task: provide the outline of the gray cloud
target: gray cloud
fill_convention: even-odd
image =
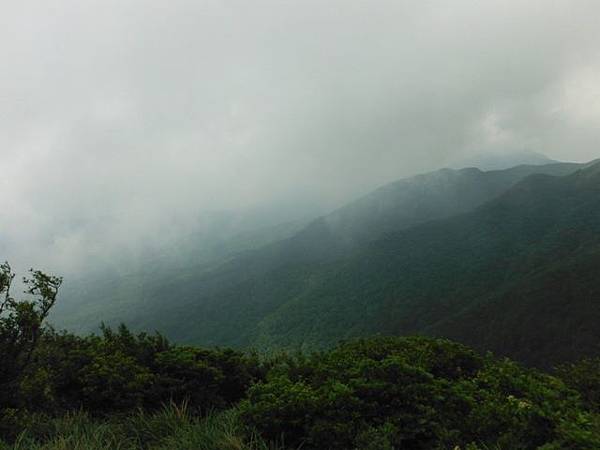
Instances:
[[[3,189],[0,198],[0,247],[8,257],[59,270],[76,270],[85,260],[165,238],[170,235],[189,231],[202,211],[261,208],[270,211],[287,204],[287,211],[326,210],[389,180],[446,165],[468,153],[525,148],[564,160],[585,160],[600,156],[600,28],[596,27],[600,9],[597,1],[493,1],[303,0],[177,0],[25,1],[3,5],[0,17],[0,155]]]

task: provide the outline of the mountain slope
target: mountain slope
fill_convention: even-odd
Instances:
[[[73,327],[79,323],[94,327],[102,320],[111,323],[122,321],[141,329],[159,329],[175,339],[187,342],[241,346],[256,344],[264,346],[299,343],[298,336],[307,335],[306,343],[312,345],[333,341],[349,333],[333,325],[315,333],[289,324],[286,320],[302,323],[305,317],[312,323],[311,310],[319,320],[334,316],[325,311],[329,302],[315,290],[326,284],[332,290],[343,267],[353,262],[352,256],[386,234],[401,231],[432,220],[445,218],[468,211],[503,193],[520,180],[533,173],[560,175],[571,173],[582,166],[575,164],[552,164],[545,166],[521,166],[505,171],[483,172],[477,169],[451,170],[447,169],[390,184],[357,201],[313,222],[290,238],[239,255],[217,266],[196,266],[164,273],[159,272],[151,279],[141,279],[135,290],[121,289],[128,283],[116,282],[111,291],[101,289],[92,295],[94,299],[57,324]],[[383,270],[372,289],[382,289],[390,282]],[[278,325],[284,327],[285,335],[276,331]],[[361,279],[350,280],[348,287]],[[364,318],[360,309],[357,320]],[[345,286],[335,288],[344,293]],[[326,295],[335,297],[336,290]],[[287,316],[283,322],[277,318]],[[350,291],[349,299],[356,294]]]
[[[185,280],[190,274],[206,272],[225,263],[240,254],[292,236],[305,226],[305,222],[292,222],[236,232],[237,227],[230,218],[217,216],[205,221],[209,226],[203,224],[196,233],[181,236],[173,241],[137,257],[138,261],[131,263],[115,263],[115,267],[108,267],[95,273],[90,273],[77,279],[66,278],[61,293],[61,299],[51,317],[55,324],[67,327],[76,332],[85,332],[97,329],[100,321],[115,322],[123,320],[127,321],[138,316],[145,299],[166,286],[181,279]]]
[[[600,330],[596,325],[600,317],[600,188],[600,164],[565,177],[534,175],[517,184],[501,197],[465,215],[429,223],[390,235],[371,244],[340,267],[333,268],[316,286],[284,305],[260,323],[261,333],[258,342],[265,346],[274,344],[297,345],[309,347],[330,344],[341,338],[374,333],[395,334],[430,333],[458,339],[480,348],[506,354],[532,364],[545,365],[597,352]]]

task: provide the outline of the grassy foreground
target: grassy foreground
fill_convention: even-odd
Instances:
[[[31,418],[31,423],[26,430],[21,433],[12,444],[0,442],[0,450],[136,450],[140,449],[159,450],[274,450],[284,449],[281,445],[269,444],[256,434],[244,432],[237,410],[233,409],[199,418],[191,415],[185,404],[181,406],[173,405],[165,406],[162,410],[151,414],[140,411],[124,416],[105,419],[92,418],[88,413],[81,411],[70,413],[58,418],[54,418],[37,415]]]

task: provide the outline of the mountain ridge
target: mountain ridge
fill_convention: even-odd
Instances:
[[[584,242],[599,251],[595,232],[600,231],[600,178],[596,173],[598,165],[588,170],[561,178],[534,175],[522,181],[501,197],[467,214],[446,220],[432,222],[387,237],[373,244],[372,248],[332,278],[343,278],[336,286],[321,287],[321,291],[312,294],[324,311],[341,311],[351,306],[356,310],[354,317],[345,312],[343,326],[336,326],[340,318],[329,320],[322,316],[305,319],[306,327],[295,331],[271,317],[265,326],[270,329],[263,334],[271,337],[279,331],[296,337],[303,336],[310,346],[325,338],[318,330],[326,329],[343,338],[372,333],[396,334],[429,333],[460,340],[485,350],[493,350],[539,366],[554,361],[593,353],[596,346],[580,346],[580,351],[551,351],[557,344],[550,333],[537,340],[547,343],[543,352],[533,353],[530,345],[501,345],[488,335],[483,340],[487,344],[481,348],[482,335],[465,333],[475,324],[481,324],[477,329],[484,333],[486,326],[480,315],[471,320],[455,320],[455,328],[434,325],[486,301],[486,297],[500,296],[503,290],[519,292],[513,285],[527,287],[527,280],[538,271],[550,271],[554,258],[569,259]],[[590,329],[591,323],[581,310],[587,308],[589,317],[599,317],[598,305],[582,292],[576,318]],[[513,324],[503,333],[515,340],[524,339],[527,331]],[[300,302],[296,311],[287,310],[281,317],[295,317],[310,308]],[[591,173],[596,174],[583,193],[579,181]],[[600,253],[592,251],[587,257],[588,273]],[[523,193],[538,201],[522,201]],[[558,261],[558,270],[565,270],[566,262]],[[589,292],[599,292],[598,286],[591,284]],[[501,305],[494,310],[500,317],[503,310]],[[395,281],[401,273],[408,281]],[[561,339],[569,339],[569,333],[562,332]],[[534,320],[535,314],[529,310],[529,321]],[[569,220],[576,221],[577,226],[570,226]],[[551,316],[548,321],[558,321],[557,317]],[[544,289],[544,284],[537,283],[538,289]],[[545,316],[540,306],[538,316]],[[548,185],[555,189],[548,194]],[[540,200],[540,193],[547,195]],[[511,331],[519,328],[521,333]],[[323,304],[329,298],[329,305]]]
[[[335,315],[335,303],[327,303],[336,293],[321,290],[325,282],[337,287],[336,280],[357,255],[366,252],[370,247],[412,229],[414,239],[436,226],[436,221],[446,220],[442,234],[463,225],[453,223],[452,217],[475,211],[487,202],[516,187],[519,181],[532,174],[569,175],[587,166],[575,163],[555,163],[545,166],[520,166],[506,170],[485,172],[475,168],[458,170],[444,169],[388,184],[325,216],[316,219],[294,235],[255,250],[249,250],[207,271],[185,271],[167,279],[155,281],[153,291],[147,291],[143,299],[120,297],[114,299],[113,313],[101,309],[103,297],[92,303],[97,307],[71,320],[89,324],[90,314],[97,320],[104,315],[109,323],[123,320],[134,328],[159,329],[180,342],[242,346],[255,345],[265,348],[282,345],[314,346],[321,342],[332,343],[346,336],[363,334],[368,332],[393,331],[393,327],[382,318],[374,319],[378,310],[366,301],[355,320],[371,323],[347,332],[339,329]],[[309,330],[301,331],[303,317],[317,317],[307,323],[314,327],[324,316],[333,315],[333,324],[324,324],[318,333]],[[373,292],[391,285],[383,266],[377,282],[369,289]],[[409,256],[423,252],[430,257],[435,257],[435,249],[425,247],[408,249]],[[452,314],[451,299],[447,299],[447,306],[436,311],[435,317]],[[307,337],[304,343],[284,337],[292,331]],[[351,287],[364,272],[358,270],[346,283]],[[286,313],[293,326],[284,320],[280,325],[277,318]],[[310,297],[318,288],[320,292],[314,303]],[[431,319],[423,320],[422,327],[431,325]],[[407,326],[406,331],[415,331],[419,327]],[[348,298],[356,298],[356,292],[348,292]],[[450,253],[457,250],[450,247],[445,250]],[[390,306],[388,317],[396,308]],[[422,295],[413,299],[417,304]]]

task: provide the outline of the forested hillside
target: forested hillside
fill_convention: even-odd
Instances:
[[[424,333],[455,337],[483,349],[510,355],[530,364],[546,366],[556,362],[597,353],[600,331],[596,325],[600,316],[598,273],[600,222],[600,165],[596,164],[566,177],[534,175],[519,183],[503,195],[470,213],[445,220],[436,221],[393,234],[374,242],[339,267],[334,267],[317,285],[286,305],[262,323],[262,338],[268,343],[304,344],[310,347],[334,342],[340,338],[374,333],[397,334]]]
[[[193,265],[172,270],[154,270],[147,273],[80,284],[78,289],[69,291],[67,286],[64,307],[59,306],[53,319],[58,325],[81,331],[97,329],[100,320],[114,325],[122,321],[137,329],[158,329],[179,342],[231,345],[241,347],[249,345],[272,346],[335,342],[352,331],[344,326],[341,333],[336,327],[324,327],[314,340],[310,331],[304,339],[300,339],[302,321],[315,315],[334,316],[339,324],[347,324],[354,307],[330,312],[326,298],[321,305],[315,296],[316,303],[304,302],[332,273],[336,273],[373,242],[389,233],[405,230],[432,220],[446,218],[469,211],[500,195],[523,178],[534,173],[565,176],[582,166],[565,162],[541,166],[519,166],[508,170],[484,172],[474,168],[459,170],[442,170],[389,184],[358,200],[313,222],[292,236],[257,249],[240,253],[226,261],[216,260],[211,264]],[[279,318],[286,315],[284,328],[287,336],[277,332]],[[293,309],[299,304],[303,304],[300,312]],[[193,255],[193,247],[184,251]]]

